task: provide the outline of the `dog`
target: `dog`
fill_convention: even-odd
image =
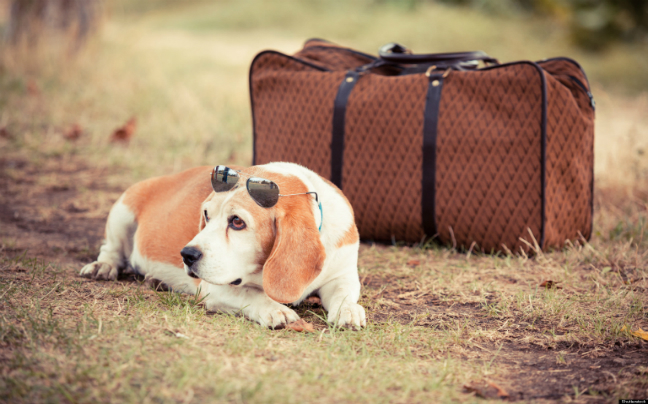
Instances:
[[[356,329],[366,326],[365,309],[357,303],[360,296],[360,284],[357,269],[359,238],[352,207],[341,191],[329,181],[303,166],[282,162],[244,168],[231,166],[197,167],[176,174],[149,179],[131,186],[115,203],[108,216],[104,241],[96,261],[83,267],[80,276],[98,280],[116,280],[119,274],[132,272],[163,283],[173,291],[199,295],[203,300],[207,310],[241,314],[266,327],[277,328],[300,319],[296,312],[282,303],[297,305],[309,296],[318,295],[328,314],[328,321],[336,326]]]

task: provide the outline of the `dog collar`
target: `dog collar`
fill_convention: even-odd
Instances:
[[[318,205],[320,212],[321,216],[320,225],[318,231],[321,232],[321,230],[323,222],[323,211],[321,202],[319,202]]]

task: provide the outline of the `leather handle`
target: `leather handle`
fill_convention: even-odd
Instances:
[[[395,43],[389,43],[380,48],[379,53],[380,58],[386,61],[394,63],[407,64],[439,63],[444,64],[454,64],[462,62],[475,61],[480,60],[486,63],[499,63],[496,59],[491,57],[482,51],[426,54],[412,54],[410,50],[403,46]]]

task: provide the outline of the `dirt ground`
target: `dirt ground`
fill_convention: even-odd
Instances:
[[[539,321],[531,325],[520,317],[512,316],[505,318],[489,316],[481,303],[463,302],[437,294],[418,291],[411,280],[388,274],[370,273],[363,276],[363,301],[368,307],[368,320],[375,323],[396,320],[401,323],[442,330],[454,327],[458,320],[465,320],[468,326],[487,330],[495,335],[473,344],[438,354],[438,359],[446,355],[473,363],[497,366],[499,376],[495,385],[486,379],[476,381],[463,387],[464,394],[515,401],[545,401],[579,399],[610,401],[612,397],[648,398],[648,343],[639,339],[618,340],[611,343],[584,343],[543,341],[543,336],[554,330],[555,324]],[[56,263],[64,269],[62,277],[80,281],[89,296],[101,296],[101,289],[117,287],[111,284],[91,282],[77,277],[78,269],[96,258],[103,234],[105,219],[110,207],[127,185],[127,173],[94,168],[82,159],[65,159],[56,157],[30,162],[22,156],[0,156],[0,233],[3,257],[13,257],[25,254]],[[24,269],[5,268],[0,274],[3,282],[17,282],[30,276]],[[369,260],[367,252],[389,250],[390,246],[362,244],[360,261]],[[141,285],[132,278],[122,278],[118,283],[136,290]],[[304,304],[298,310],[302,316],[315,306]],[[311,316],[317,330],[325,329],[325,324]],[[70,299],[83,300],[84,296],[70,296]],[[516,279],[502,280],[514,284]]]
[[[499,330],[497,342],[475,343],[473,348],[463,349],[456,353],[459,358],[469,361],[496,362],[500,371],[507,375],[501,384],[507,393],[509,401],[550,400],[561,400],[567,397],[577,398],[583,393],[588,398],[605,400],[618,394],[622,379],[626,381],[639,377],[623,388],[629,389],[624,393],[634,397],[648,395],[648,385],[645,377],[648,373],[648,343],[640,340],[636,342],[616,342],[611,344],[562,342],[546,343],[536,340],[525,344],[529,336],[541,336],[553,329],[556,324],[537,322],[532,325],[518,318],[496,319],[487,315],[480,303],[468,303],[444,302],[432,296],[420,298],[413,304],[409,302],[398,304],[404,300],[397,297],[412,291],[399,288],[390,277],[364,279],[365,290],[373,285],[387,286],[381,296],[388,301],[395,302],[379,310],[369,311],[369,319],[378,322],[394,317],[404,324],[413,323],[420,326],[442,329],[457,319],[471,319],[471,323],[482,329]],[[474,391],[479,397],[498,398],[497,390],[489,386],[485,379],[463,387],[466,392]],[[428,314],[421,320],[416,317],[423,313]],[[563,357],[565,362],[559,361],[556,357]]]

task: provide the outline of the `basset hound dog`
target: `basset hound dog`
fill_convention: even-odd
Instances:
[[[357,269],[359,237],[351,205],[341,191],[331,183],[309,169],[293,163],[271,163],[247,168],[218,166],[193,168],[177,174],[149,179],[130,186],[112,207],[107,220],[104,244],[96,261],[83,267],[80,276],[98,280],[115,280],[120,272],[133,272],[163,283],[173,291],[201,295],[207,310],[242,314],[264,326],[278,327],[300,319],[294,310],[281,303],[298,304],[310,295],[318,295],[328,314],[328,321],[342,327],[359,328],[366,325],[365,309],[357,303],[360,296],[360,284]]]

